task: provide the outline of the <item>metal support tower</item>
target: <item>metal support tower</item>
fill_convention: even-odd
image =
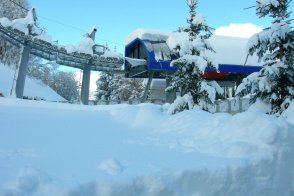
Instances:
[[[19,64],[18,72],[15,89],[15,93],[17,98],[23,98],[23,95],[25,83],[27,71],[29,59],[30,50],[30,46],[28,45],[23,45],[22,50],[21,58]]]
[[[81,98],[82,104],[87,105],[88,105],[89,101],[89,93],[90,83],[91,69],[90,65],[84,65],[83,68],[83,76],[82,81],[81,94]],[[95,36],[97,29],[95,28],[93,28],[91,32],[86,35],[94,41],[95,40]],[[93,46],[93,54],[95,49]]]
[[[81,98],[82,104],[87,105],[88,105],[89,101],[89,94],[90,80],[91,70],[89,65],[85,65],[83,71],[82,85],[81,90]]]
[[[19,64],[18,72],[17,77],[15,89],[15,93],[17,98],[23,98],[23,95],[26,77],[29,59],[30,51],[31,53],[31,48],[28,42],[25,41],[23,45],[22,50],[21,58]],[[35,10],[33,7],[32,12],[32,13],[35,25],[37,19]],[[32,26],[30,25],[27,26],[29,34],[30,35],[32,35]]]
[[[141,100],[141,102],[146,102],[148,94],[151,84],[154,74],[154,72],[150,72],[149,75],[147,84],[145,88],[143,96]]]

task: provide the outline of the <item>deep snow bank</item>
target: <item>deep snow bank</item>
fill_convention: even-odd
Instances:
[[[48,101],[65,101],[65,99],[63,98],[50,88],[40,81],[36,79],[28,77],[27,76],[26,80],[24,92],[24,96],[26,96],[32,98],[36,97],[44,99]],[[14,72],[11,68],[0,63],[0,93],[2,93],[5,97],[9,97],[14,77]]]
[[[96,107],[51,103],[44,103],[20,100],[0,98],[0,169],[0,194],[9,195],[150,195],[195,195],[199,196],[222,195],[253,195],[271,196],[281,195],[294,195],[294,126],[282,117],[278,118],[263,114],[257,107],[253,107],[246,112],[232,116],[224,113],[212,114],[197,110],[187,111],[171,116],[167,115],[160,106],[149,104],[143,104],[135,106],[124,105],[106,106],[94,106]],[[289,111],[287,119],[294,114]]]

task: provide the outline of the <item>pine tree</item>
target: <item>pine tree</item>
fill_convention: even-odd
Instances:
[[[96,100],[114,100],[127,101],[131,99],[135,99],[138,100],[142,97],[144,89],[143,84],[143,80],[141,79],[133,79],[125,78],[121,75],[116,75],[109,73],[102,73],[99,78],[96,82],[97,88],[96,96]]]
[[[112,88],[110,88],[113,77],[113,74],[106,72],[102,72],[104,73],[101,73],[99,78],[96,82],[97,87],[96,94],[96,99],[97,101],[101,100],[106,101],[110,100],[110,99]]]
[[[212,28],[207,25],[204,17],[200,14],[196,13],[197,4],[197,0],[187,0],[190,15],[187,19],[188,27],[179,28],[179,32],[185,36],[185,34],[188,34],[188,40],[184,43],[179,43],[177,47],[174,50],[179,53],[180,56],[181,57],[171,62],[171,66],[176,66],[177,70],[171,78],[171,85],[165,90],[170,91],[180,91],[182,96],[188,94],[192,97],[194,104],[199,106],[203,109],[207,109],[207,104],[211,104],[214,103],[216,94],[221,94],[224,92],[219,85],[214,81],[207,81],[200,76],[205,72],[205,68],[209,67],[217,69],[217,66],[207,57],[204,54],[205,50],[214,51],[207,40],[212,34],[211,32]],[[190,108],[187,102],[186,107],[181,106],[181,108],[188,109]]]
[[[286,109],[294,97],[294,32],[291,28],[290,23],[290,14],[287,10],[291,1],[292,0],[273,0],[271,1],[257,0],[256,7],[256,14],[261,18],[268,16],[273,18],[272,27],[266,28],[261,32],[252,36],[249,41],[248,46],[248,54],[253,55],[255,52],[258,56],[260,61],[264,62],[263,67],[260,72],[255,73],[244,79],[240,86],[238,88],[236,92],[237,95],[242,96],[248,94],[252,94],[251,102],[255,102],[258,97],[264,102],[270,104],[272,114],[280,114]]]
[[[78,83],[75,79],[75,74],[71,72],[58,71],[55,76],[53,81],[52,85],[48,85],[61,96],[65,99],[71,102],[74,102],[78,100],[79,93],[78,92]],[[54,87],[53,85],[54,83]]]
[[[114,75],[113,74],[112,79],[109,83],[110,95],[110,100],[121,100],[121,90],[122,90],[124,85],[123,84],[123,79],[122,75]]]

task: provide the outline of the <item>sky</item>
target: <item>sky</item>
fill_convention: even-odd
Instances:
[[[76,44],[82,37],[86,33],[95,25],[98,29],[96,36],[96,42],[104,44],[107,42],[111,48],[117,47],[119,51],[124,52],[124,41],[128,34],[129,34],[137,28],[160,29],[165,30],[176,30],[178,27],[186,25],[186,19],[188,15],[188,9],[185,0],[92,0],[86,0],[80,1],[64,0],[60,1],[54,0],[47,1],[33,0],[29,0],[30,6],[36,8],[39,19],[40,26],[44,27],[54,40],[58,40],[62,44]],[[238,24],[251,23],[260,26],[265,26],[269,24],[269,20],[265,19],[257,19],[254,9],[243,9],[255,5],[255,0],[227,0],[223,1],[217,0],[199,0],[199,5],[197,11],[203,14],[206,18],[209,25],[216,29],[222,27],[232,24]]]
[[[35,7],[37,11],[39,25],[45,28],[47,33],[52,36],[53,40],[58,40],[58,43],[63,45],[72,44],[77,44],[88,31],[94,26],[98,28],[96,35],[96,43],[101,44],[107,44],[112,50],[116,47],[119,52],[124,53],[125,39],[131,32],[138,28],[156,29],[165,30],[176,30],[180,27],[186,25],[186,19],[188,16],[188,7],[185,0],[85,0],[81,1],[63,0],[52,0],[48,1],[38,0],[29,0],[30,7]],[[201,13],[206,19],[208,24],[212,27],[216,29],[216,33],[222,35],[229,35],[239,37],[247,37],[259,31],[270,24],[269,18],[263,19],[259,19],[255,14],[255,9],[244,9],[255,5],[256,0],[199,0],[198,5],[197,12]],[[98,77],[91,75],[91,88],[95,88],[93,84]],[[294,10],[293,2],[290,9]]]

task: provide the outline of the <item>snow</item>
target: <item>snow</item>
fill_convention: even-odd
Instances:
[[[60,96],[54,91],[49,87],[44,84],[40,81],[36,79],[28,77],[27,76],[24,92],[24,96],[26,96],[32,98],[39,98],[44,99],[48,101],[65,101],[65,99]],[[0,63],[0,93],[2,93],[5,97],[9,97],[10,93],[12,86],[14,75],[14,71],[10,68]]]
[[[129,44],[137,38],[139,38],[143,40],[158,41],[166,41],[169,36],[170,36],[171,32],[171,31],[158,30],[152,29],[143,29],[139,28],[135,30],[132,33],[127,36],[125,43],[127,45]]]
[[[68,53],[72,53],[77,51],[77,50],[74,45],[70,44],[69,44],[65,46],[65,48]]]
[[[83,39],[75,46],[71,44],[66,45],[65,48],[68,53],[72,53],[76,52],[81,53],[93,55],[94,47],[95,43],[90,37],[86,37]]]
[[[277,0],[258,0],[257,3],[258,4],[262,5],[263,6],[267,6],[271,5],[275,7],[278,7],[279,5],[279,1]]]
[[[78,43],[76,47],[76,51],[79,53],[83,53],[93,55],[93,50],[95,43],[90,37],[87,37],[85,38]]]
[[[278,0],[257,0],[256,3],[256,10],[258,10],[260,11],[256,14],[261,17],[265,15],[261,12],[267,12],[269,11],[271,6],[275,8],[277,8],[280,4]]]
[[[281,39],[285,39],[286,35],[290,33],[291,31],[290,25],[285,22],[276,22],[272,24],[271,28],[266,29],[259,33],[253,35],[249,40],[247,46],[247,51],[249,51],[249,49],[254,47],[258,45],[259,43],[260,42],[261,42],[263,46],[265,43],[268,44],[276,44],[277,41],[278,43]],[[259,50],[264,50],[262,47],[261,49],[257,49],[257,54]]]
[[[196,109],[182,112],[172,116],[166,113],[169,106],[161,106],[150,104],[99,106],[88,106],[41,102],[4,98],[0,98],[0,169],[0,195],[203,195],[207,196],[218,195],[236,195],[240,196],[255,195],[279,195],[283,196],[294,195],[294,123],[289,119],[293,119],[293,105],[287,110],[287,117],[277,117],[264,114],[259,103],[254,105],[246,112],[233,115],[222,113],[212,114]]]
[[[121,59],[123,58],[123,55],[121,53],[109,50],[106,50],[103,55],[100,56],[105,57],[107,57],[105,58],[109,57]]]
[[[223,64],[244,65],[247,57],[247,45],[248,39],[244,38],[240,38],[223,36],[218,36],[214,35],[216,36],[212,36],[209,40],[213,49],[215,50],[215,53],[209,52],[208,51],[207,56],[213,59],[216,63],[221,64]],[[255,55],[251,56],[248,56],[248,59],[246,65],[248,65],[261,66],[261,65],[258,61],[258,57]]]
[[[76,45],[69,44],[65,46],[65,50],[66,49],[68,53],[72,53],[76,52],[81,53],[93,55],[94,53],[95,47],[96,45],[95,41],[90,37],[86,37],[83,39]],[[101,57],[105,57],[105,58],[109,57],[113,58],[122,59],[123,57],[123,55],[121,53],[109,50],[105,50],[101,56]],[[100,50],[102,49],[97,48]],[[97,51],[95,51],[95,52],[99,52]],[[100,52],[102,52],[101,50]]]
[[[182,97],[178,96],[175,101],[171,104],[167,110],[167,114],[171,115],[179,112],[178,109],[180,109],[185,108],[190,110],[193,109],[194,105],[193,98],[190,93],[183,95]]]
[[[283,118],[285,118],[289,123],[294,124],[294,116],[292,115],[294,112],[294,103],[292,102],[287,109],[283,112],[282,117]]]
[[[29,34],[28,25],[31,25],[32,31],[33,34],[37,34],[38,35],[42,33],[42,30],[36,26],[34,18],[34,13],[33,9],[30,10],[25,18],[21,18],[10,21],[8,18],[1,18],[0,23],[1,21],[2,26],[7,27],[11,26],[14,29],[16,29],[23,32],[27,35]]]
[[[185,33],[175,32],[171,34],[166,41],[168,46],[169,46],[170,49],[174,49],[175,48],[181,43],[186,43],[188,39],[189,41],[189,37],[188,33]],[[187,45],[188,44],[183,44],[183,46]]]
[[[212,103],[214,103],[216,99],[216,95],[219,94],[221,94],[221,96],[224,92],[224,90],[218,85],[216,81],[212,81],[206,82],[208,81],[202,81],[201,84],[201,92],[206,92],[208,95],[209,101],[210,99]]]
[[[166,80],[164,79],[152,79],[151,85],[150,88],[153,89],[159,89],[164,90],[166,87]]]
[[[35,36],[34,39],[38,39],[42,40],[51,44],[53,44],[52,37],[50,35],[46,34],[40,34],[42,35]]]
[[[201,24],[205,26],[206,24],[207,26],[207,24],[203,15],[198,13],[197,13],[194,19],[193,20],[193,24],[194,24],[198,25],[196,24],[200,25]]]
[[[11,22],[8,18],[4,17],[2,18],[0,18],[0,23],[3,27],[7,27],[11,26]]]
[[[129,63],[130,63],[132,67],[140,66],[145,65],[147,65],[147,61],[143,59],[137,59],[133,58],[125,57],[125,60]]]

